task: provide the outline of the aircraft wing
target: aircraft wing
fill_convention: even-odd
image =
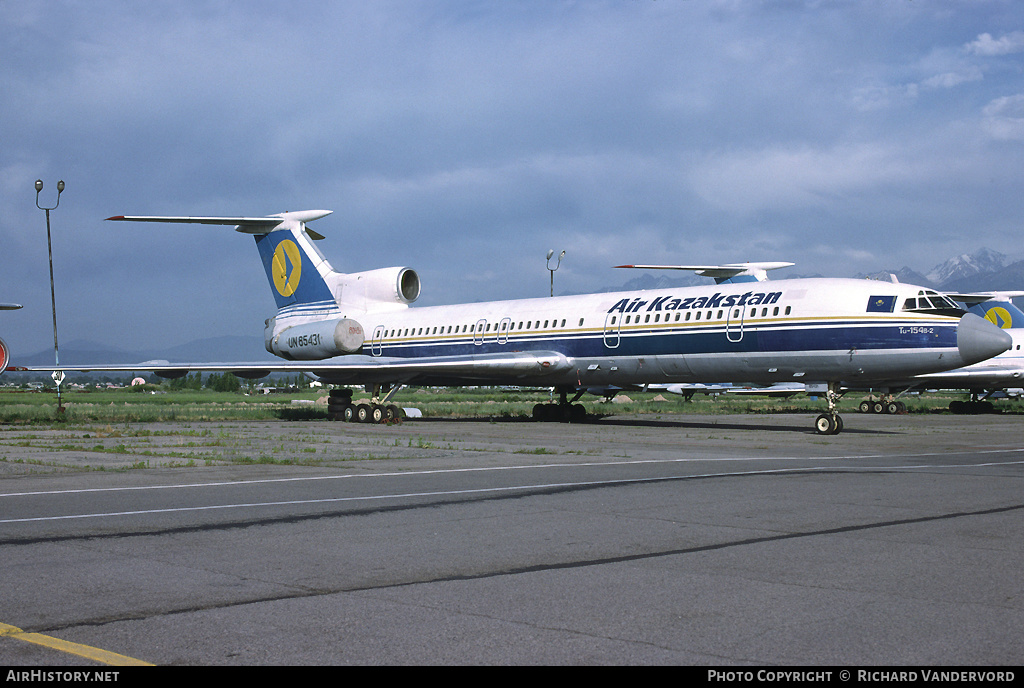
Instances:
[[[559,352],[513,352],[506,354],[495,354],[429,357],[415,359],[353,355],[319,361],[291,361],[200,363],[172,363],[165,361],[148,361],[140,363],[69,366],[61,365],[60,369],[66,372],[152,372],[162,377],[177,378],[192,372],[230,372],[244,379],[260,378],[273,373],[303,373],[329,384],[350,384],[359,385],[383,383],[420,384],[482,384],[495,380],[507,385],[511,377],[534,380],[571,371],[574,362]],[[32,366],[22,370],[45,372],[53,371],[55,366]]]
[[[1019,386],[1024,378],[1024,370],[1018,361],[1010,365],[974,366],[945,372],[921,375],[914,378],[929,387],[938,386],[944,388],[997,388],[1009,386]]]
[[[988,292],[964,293],[945,293],[945,295],[956,301],[963,303],[972,304],[981,303],[992,300],[1003,300],[1008,301],[1014,298],[1024,297],[1024,291],[992,291]]]
[[[0,310],[14,310],[22,308],[22,305],[18,304],[10,303],[0,303]]]
[[[614,267],[618,268],[670,270],[681,270],[692,271],[699,275],[713,278],[719,283],[742,276],[761,281],[767,281],[767,271],[793,266],[793,263],[785,262],[748,262],[744,263],[717,265],[665,265],[639,264],[619,265]]]

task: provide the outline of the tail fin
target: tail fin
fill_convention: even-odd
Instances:
[[[1024,296],[1024,292],[987,292],[972,294],[949,294],[950,297],[967,305],[969,311],[986,319],[1003,329],[1018,328],[1024,328],[1024,313],[1012,303],[1012,298]]]
[[[269,232],[256,235],[255,240],[278,309],[296,306],[315,305],[330,308],[336,304],[335,296],[331,287],[332,277],[337,274],[312,242],[312,236],[301,221],[286,221]]]
[[[994,300],[972,305],[968,310],[977,314],[1004,329],[1017,328],[1024,328],[1024,313],[1009,301],[998,301]]]
[[[309,211],[287,212],[265,217],[193,217],[171,216],[114,216],[107,220],[123,221],[234,225],[237,231],[254,235],[278,309],[297,305],[316,304],[329,307],[335,304],[332,276],[338,275],[311,241],[324,237],[306,228],[305,224],[330,214],[326,209]]]
[[[418,298],[420,291],[419,277],[412,269],[401,267],[386,268],[345,274],[335,271],[312,241],[324,238],[305,225],[332,212],[325,209],[282,213],[265,217],[116,216],[107,219],[122,221],[234,225],[237,232],[253,234],[279,311],[286,310],[289,314],[325,317],[324,311],[341,307],[349,311],[391,310],[406,307]]]

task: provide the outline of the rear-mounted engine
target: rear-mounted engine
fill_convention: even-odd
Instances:
[[[361,349],[365,340],[363,328],[356,320],[343,318],[295,326],[285,329],[266,343],[269,352],[289,360],[320,360],[337,356],[356,353]]]

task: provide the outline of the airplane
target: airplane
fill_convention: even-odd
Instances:
[[[172,364],[161,366],[63,366],[64,370],[147,370],[168,378],[194,371],[229,371],[243,378],[261,377],[273,372],[299,372],[328,385],[362,385],[374,395],[371,404],[351,404],[351,390],[334,390],[327,409],[333,419],[384,423],[399,411],[390,401],[403,386],[517,385],[555,388],[560,396],[557,404],[537,404],[533,414],[536,420],[582,421],[587,410],[576,403],[589,387],[662,383],[746,381],[767,386],[780,382],[818,382],[828,384],[828,411],[815,418],[816,432],[836,435],[844,426],[835,406],[840,380],[891,379],[957,368],[990,358],[1008,349],[1012,339],[997,326],[948,302],[940,309],[905,309],[907,299],[917,297],[919,287],[851,279],[800,279],[776,281],[765,287],[753,274],[765,264],[688,267],[715,272],[716,285],[486,302],[411,308],[422,290],[418,273],[404,266],[349,273],[336,272],[313,242],[324,237],[306,226],[333,211],[309,210],[255,217],[116,216],[111,221],[224,225],[254,236],[278,311],[264,322],[265,349],[284,360],[279,363]]]
[[[947,298],[966,305],[968,311],[983,317],[1005,331],[1013,339],[1010,349],[992,358],[959,369],[919,375],[910,380],[888,382],[889,391],[900,388],[902,394],[912,390],[932,389],[967,390],[970,400],[953,400],[949,406],[951,412],[959,414],[973,414],[992,411],[993,405],[987,400],[1006,390],[1024,388],[1024,313],[1012,303],[1012,299],[1024,296],[1024,291],[994,291],[970,293],[946,293]],[[898,398],[884,401],[861,402],[861,412],[890,413],[900,412]]]
[[[0,338],[0,374],[7,370],[10,359],[9,349],[5,342]],[[22,308],[21,304],[7,303],[0,303],[0,310],[14,310]]]

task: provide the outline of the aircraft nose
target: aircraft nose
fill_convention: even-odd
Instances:
[[[1009,349],[1012,344],[1012,337],[1006,332],[987,320],[971,313],[966,313],[961,319],[957,328],[957,346],[961,357],[966,365],[973,364],[993,357]]]

